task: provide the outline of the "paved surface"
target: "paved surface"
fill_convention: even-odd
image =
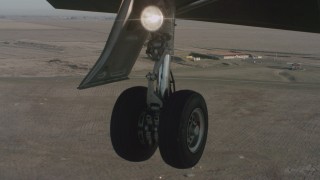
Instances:
[[[207,78],[203,80],[188,78],[177,78],[179,89],[191,88],[203,94],[208,104],[210,122],[208,141],[203,157],[199,164],[192,169],[184,170],[177,170],[168,166],[162,161],[158,152],[148,161],[141,163],[133,163],[127,162],[117,157],[112,148],[109,135],[109,124],[112,107],[117,97],[122,90],[132,86],[146,84],[144,79],[134,77],[130,80],[87,90],[79,91],[75,89],[81,79],[76,77],[62,78],[0,78],[0,171],[0,179],[184,179],[188,178],[207,179],[320,179],[320,118],[319,110],[320,98],[319,94],[320,84],[279,83],[228,81]]]

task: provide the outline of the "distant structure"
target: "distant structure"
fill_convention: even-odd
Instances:
[[[186,57],[189,59],[193,59],[191,60],[196,59],[197,59],[197,58],[201,60],[202,59],[207,59],[218,60],[220,59],[216,57],[211,55],[211,54],[202,53],[192,52],[189,54],[190,55]]]
[[[215,51],[203,52],[202,53],[196,52],[191,52],[187,58],[188,59],[195,61],[202,59],[223,60],[240,59],[260,59],[263,57],[259,56],[255,56],[251,54],[247,53],[237,52],[238,51],[233,51],[213,50]],[[193,59],[195,58],[199,58],[197,60]]]
[[[189,60],[194,61],[200,61],[202,59],[199,57],[189,56],[185,57]]]
[[[302,66],[301,63],[293,63],[292,62],[291,67],[290,69],[293,70],[302,70]]]
[[[250,58],[251,55],[250,54],[236,53],[229,53],[231,54],[226,54],[220,55],[221,57],[221,59],[227,59],[225,60],[232,59],[246,59]]]

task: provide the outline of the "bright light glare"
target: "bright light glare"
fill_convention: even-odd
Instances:
[[[163,15],[161,11],[158,7],[154,6],[148,6],[142,11],[141,16],[141,22],[144,28],[149,31],[157,31],[162,26],[163,22]]]

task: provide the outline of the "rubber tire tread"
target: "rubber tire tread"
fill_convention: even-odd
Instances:
[[[110,131],[111,141],[114,149],[119,156],[126,160],[133,162],[139,162],[147,160],[153,155],[157,148],[157,145],[152,146],[152,147],[141,144],[138,138],[138,121],[141,114],[146,108],[146,104],[147,88],[138,86],[139,87],[133,87],[126,90],[120,95],[115,104],[112,114],[110,127]]]
[[[178,91],[171,95],[166,103],[161,115],[159,129],[159,147],[161,155],[164,161],[169,165],[175,168],[183,169],[190,168],[197,164],[201,157],[205,147],[208,129],[208,113],[206,104],[204,98],[200,94],[193,91],[187,90]],[[200,107],[205,115],[205,127],[204,136],[201,144],[197,152],[193,154],[188,148],[186,140],[186,131],[188,119],[193,110],[193,109]]]

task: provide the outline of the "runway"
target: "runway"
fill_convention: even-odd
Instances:
[[[191,88],[203,94],[208,104],[209,114],[209,131],[208,142],[202,159],[198,165],[192,169],[186,170],[176,170],[164,164],[158,152],[148,161],[141,163],[133,163],[127,162],[117,157],[112,148],[109,135],[109,123],[113,105],[120,92],[128,87],[146,84],[145,80],[139,78],[81,91],[75,89],[80,81],[81,77],[54,77],[52,78],[0,78],[0,115],[0,148],[0,173],[1,179],[183,179],[193,176],[198,179],[271,179],[312,178],[316,179],[320,177],[319,169],[320,127],[318,106],[320,101],[319,86],[294,89],[284,83],[279,86],[261,82],[263,86],[259,86],[255,83],[246,83],[245,86],[237,81],[220,81],[210,79],[188,78],[177,78],[179,89]]]

